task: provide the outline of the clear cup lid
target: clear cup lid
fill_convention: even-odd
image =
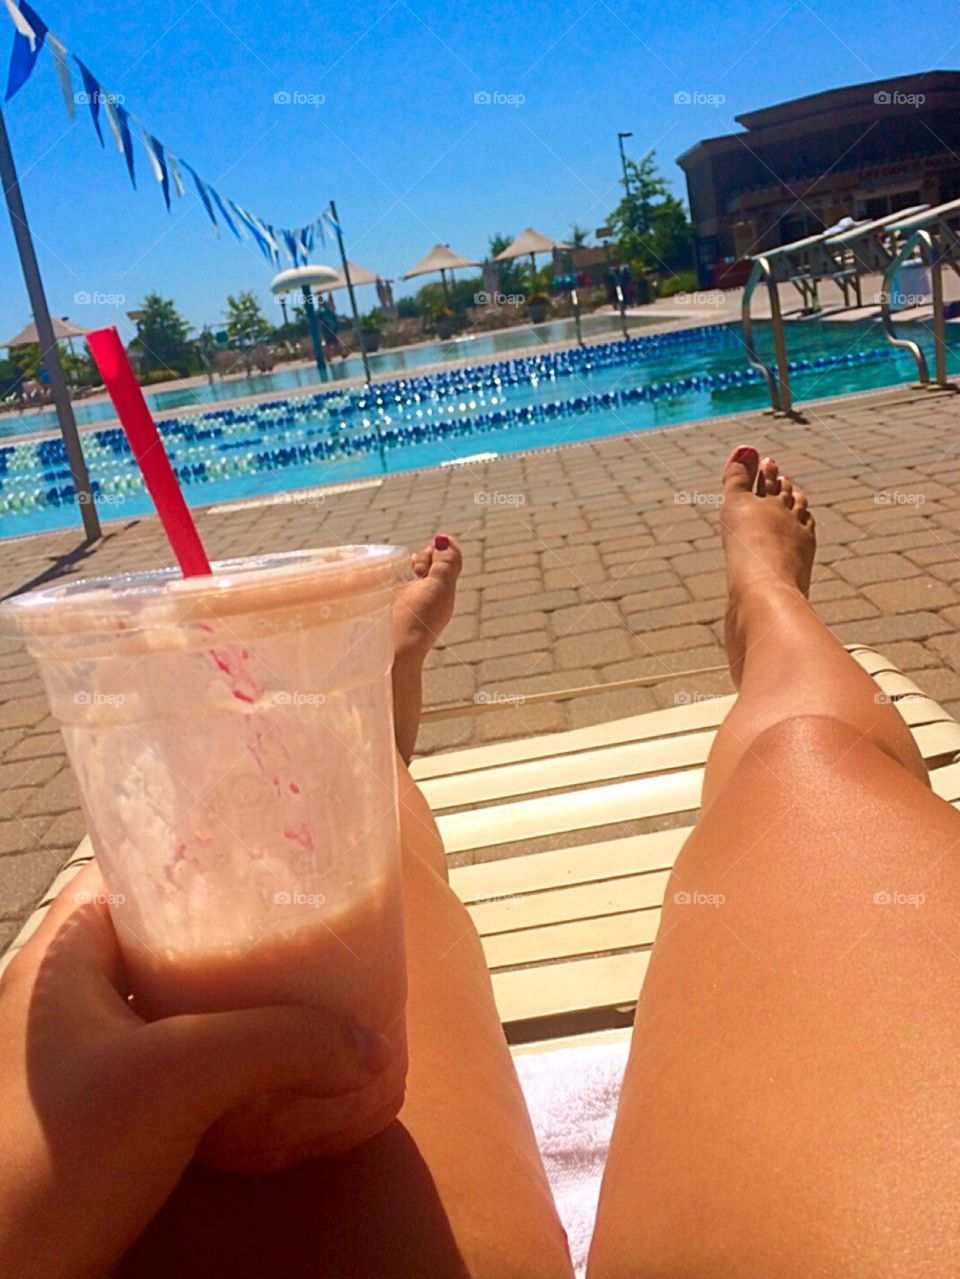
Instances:
[[[68,580],[18,595],[0,604],[0,633],[17,636],[133,631],[222,616],[270,611],[302,604],[341,601],[394,587],[405,574],[410,554],[404,547],[389,545],[348,545],[276,553],[212,562],[212,574],[185,578],[176,566],[114,576]]]

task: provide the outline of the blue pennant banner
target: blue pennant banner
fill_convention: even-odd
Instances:
[[[294,232],[287,230],[282,230],[280,233],[293,266],[299,265],[299,255],[300,249],[297,237]]]
[[[130,117],[125,108],[118,103],[115,108],[120,130],[124,154],[132,186],[136,189],[135,168],[132,139],[129,121]]]
[[[220,231],[219,224],[213,208],[208,190],[205,183],[187,162],[180,160],[181,165],[189,172],[193,179],[197,193],[218,235]]]
[[[170,210],[170,190],[169,175],[162,144],[152,135],[143,129],[143,138],[155,176],[160,184],[167,209]]]
[[[102,147],[105,145],[99,120],[102,90],[100,84],[81,60],[73,55],[80,70],[84,88],[82,98],[89,105],[91,116],[98,139]]]
[[[316,221],[294,231],[271,226],[220,194],[200,177],[188,162],[179,160],[124,108],[122,95],[109,94],[83,61],[68,51],[26,0],[2,0],[14,27],[14,41],[10,59],[5,100],[9,101],[29,79],[45,44],[50,48],[67,113],[73,120],[75,103],[87,104],[99,143],[105,147],[101,118],[101,106],[111,134],[125,160],[132,186],[137,189],[132,126],[140,132],[152,171],[160,185],[167,210],[171,208],[171,185],[179,197],[186,193],[177,165],[181,164],[192,177],[199,199],[219,236],[221,220],[238,240],[253,240],[269,263],[280,267],[282,249],[295,266],[307,262],[318,232],[321,243],[326,246],[324,220],[336,232],[339,228],[328,210]],[[67,58],[72,57],[79,70],[84,89],[75,95]]]
[[[24,0],[18,9],[12,0],[4,0],[16,30],[9,68],[6,98],[8,102],[29,79],[41,50],[48,30],[47,26]]]
[[[230,215],[227,209],[224,201],[212,186],[208,186],[207,189],[215,202],[226,224],[238,240],[242,240],[242,237]]]

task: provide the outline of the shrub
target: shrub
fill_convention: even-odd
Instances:
[[[657,289],[657,296],[665,298],[673,296],[678,293],[696,291],[696,278],[693,272],[682,272],[660,280]]]

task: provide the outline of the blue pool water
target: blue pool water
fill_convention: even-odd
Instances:
[[[368,358],[372,374],[402,373],[423,367],[576,340],[573,320],[558,320],[538,325],[481,334],[466,334],[452,339],[373,353]],[[315,364],[281,369],[269,373],[170,390],[150,391],[146,397],[153,413],[158,414],[257,395],[284,392],[316,391],[322,387]],[[0,438],[58,429],[58,423],[54,410],[0,418]],[[74,412],[79,426],[115,421],[116,414],[109,400],[95,403],[77,402]],[[622,332],[619,316],[609,313],[584,317],[581,330],[587,338]],[[352,356],[329,364],[330,383],[365,376],[360,356]],[[637,317],[630,317],[629,326],[638,327]]]
[[[477,454],[513,452],[766,407],[766,391],[761,377],[747,365],[738,325],[717,325],[604,343],[381,382],[371,388],[334,389],[262,403],[159,419],[161,434],[190,504],[203,505],[349,481],[448,462]],[[910,356],[889,346],[875,323],[819,323],[793,324],[787,333],[794,399],[799,402],[914,380],[915,366]],[[60,438],[0,447],[0,537],[79,525],[80,520]],[[120,428],[84,432],[84,448],[103,519],[132,518],[152,509]],[[948,325],[949,369],[960,370],[960,334]],[[761,350],[770,344],[769,326],[757,326]]]

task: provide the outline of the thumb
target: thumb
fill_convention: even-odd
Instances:
[[[149,1069],[177,1106],[188,1109],[207,1125],[229,1110],[268,1092],[286,1091],[314,1097],[334,1096],[361,1088],[388,1066],[392,1054],[387,1040],[377,1032],[341,1021],[330,1014],[305,1005],[285,1005],[223,1012],[181,1015],[150,1023],[140,1031],[148,1045]]]

